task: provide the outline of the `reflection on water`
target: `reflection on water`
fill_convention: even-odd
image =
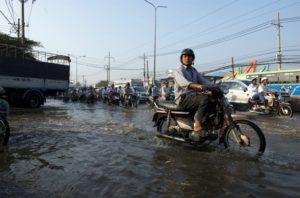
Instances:
[[[299,156],[291,155],[291,148],[299,148],[299,136],[292,132],[290,136],[281,136],[278,128],[270,130],[267,121],[259,121],[266,135],[267,141],[267,150],[262,159],[257,160],[235,153],[231,153],[216,144],[208,148],[199,150],[155,137],[151,121],[152,111],[145,105],[136,110],[130,110],[119,107],[112,107],[101,104],[89,105],[77,103],[64,104],[60,101],[48,101],[45,107],[36,110],[20,109],[14,109],[9,119],[13,131],[8,151],[0,153],[0,197],[17,197],[21,195],[25,197],[140,197],[192,197],[209,196],[228,197],[281,196],[298,196],[300,191],[298,179],[300,175]],[[299,130],[299,125],[294,125],[290,128],[284,124],[283,129]],[[276,120],[276,124],[287,123],[284,119],[268,118],[270,120]],[[275,142],[282,142],[291,147],[281,145]]]

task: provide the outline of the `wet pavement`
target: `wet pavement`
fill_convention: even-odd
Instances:
[[[200,150],[167,140],[157,138],[151,121],[153,113],[147,105],[140,105],[137,110],[131,110],[120,107],[110,106],[100,103],[90,105],[79,103],[64,103],[59,100],[50,100],[40,109],[25,109],[19,108],[13,109],[8,119],[11,126],[11,136],[8,147],[0,152],[0,197],[168,197],[282,197],[299,197],[300,191],[300,153],[300,114],[295,114],[293,118],[285,118],[256,115],[242,112],[238,112],[238,117],[243,117],[251,120],[261,127],[266,137],[267,143],[265,154],[259,159],[250,158],[224,149],[222,145],[215,144]]]

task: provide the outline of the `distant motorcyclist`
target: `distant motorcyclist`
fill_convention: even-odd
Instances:
[[[264,98],[261,98],[259,93],[258,92],[259,85],[257,83],[257,78],[253,78],[251,81],[251,84],[247,87],[248,93],[249,91],[249,96],[251,100],[258,101],[262,104],[264,104]]]
[[[151,93],[151,95],[149,97],[150,103],[153,104],[157,99],[158,101],[158,99],[161,95],[160,90],[157,84],[157,82],[155,82],[153,86],[152,84]]]
[[[133,89],[131,87],[129,82],[127,82],[124,89],[124,99],[127,100],[129,95],[134,93]]]
[[[260,99],[260,102],[267,100],[267,103],[265,103],[265,108],[267,109],[271,106],[273,106],[273,103],[275,96],[277,93],[268,89],[267,86],[268,82],[268,78],[267,77],[263,77],[261,80],[261,84],[259,86],[258,91]]]
[[[169,84],[166,80],[163,84],[163,86],[161,88],[161,96],[163,100],[169,100],[170,95],[171,91],[171,87],[170,89]]]
[[[104,104],[107,100],[108,102],[109,89],[105,86],[102,90],[102,96],[103,102]]]

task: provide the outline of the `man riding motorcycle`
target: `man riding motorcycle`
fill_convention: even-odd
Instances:
[[[262,103],[264,103],[265,100],[267,100],[267,103],[265,103],[265,108],[267,109],[272,106],[273,106],[273,102],[276,94],[276,92],[272,91],[267,88],[268,80],[268,78],[264,77],[261,80],[261,84],[259,85],[258,90],[260,101]]]
[[[124,93],[124,99],[127,100],[129,96],[129,95],[134,93],[133,89],[130,87],[130,83],[128,81],[125,86]]]
[[[163,84],[163,86],[161,88],[161,98],[164,100],[169,100],[170,98],[171,91],[171,87],[169,87],[169,84],[166,80]]]
[[[205,141],[207,137],[207,132],[203,128],[202,121],[206,113],[213,109],[214,101],[211,95],[207,90],[209,88],[216,92],[219,92],[219,89],[212,89],[212,85],[209,80],[205,79],[193,66],[195,58],[195,55],[192,49],[187,48],[183,50],[181,54],[180,59],[182,65],[174,71],[174,83],[175,99],[180,108],[190,111],[195,111],[194,120],[194,127],[193,131],[190,135],[190,138],[194,141]]]

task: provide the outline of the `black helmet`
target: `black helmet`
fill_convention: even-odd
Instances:
[[[195,55],[192,49],[188,48],[187,48],[183,50],[181,54],[181,59],[183,55],[189,55],[193,57],[194,60],[195,56]]]

